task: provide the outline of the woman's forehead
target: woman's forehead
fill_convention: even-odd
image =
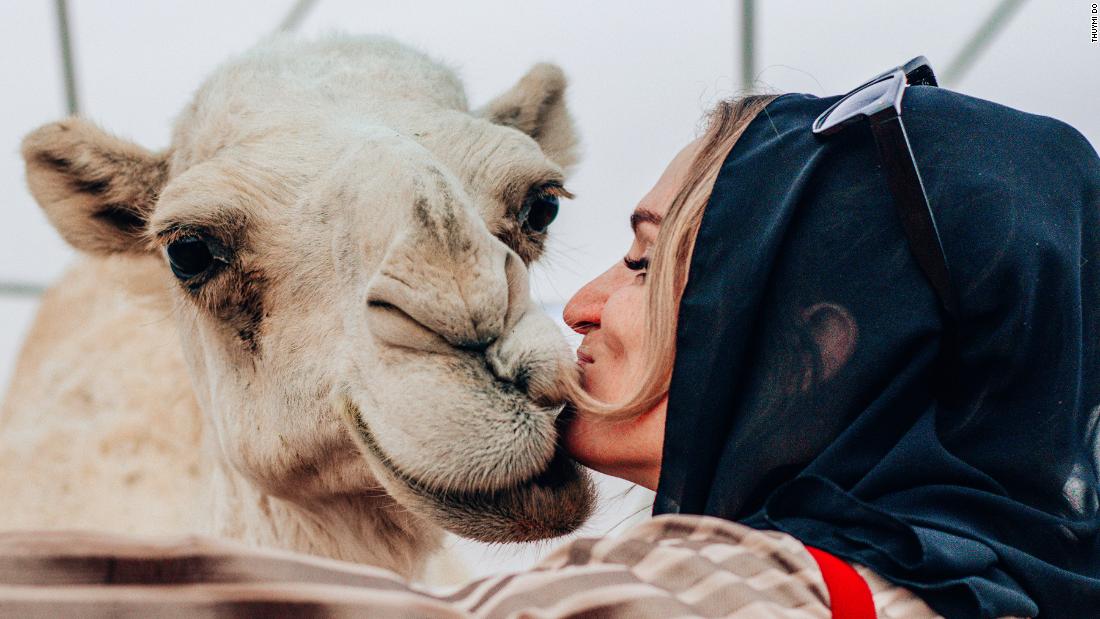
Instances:
[[[647,211],[662,216],[666,214],[672,201],[687,175],[691,165],[702,144],[702,137],[686,145],[670,162],[655,185],[640,201],[638,207],[639,211]]]

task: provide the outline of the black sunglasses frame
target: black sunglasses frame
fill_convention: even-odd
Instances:
[[[813,134],[825,137],[839,133],[866,120],[870,126],[895,204],[913,255],[936,293],[943,310],[954,323],[958,322],[958,306],[952,285],[949,266],[902,118],[902,99],[906,88],[911,85],[939,86],[926,57],[918,56],[903,65],[882,73],[851,91],[818,116],[812,125]],[[865,98],[870,94],[877,94],[873,99],[840,115],[835,112],[858,94]],[[878,93],[864,92],[871,88],[879,89]]]

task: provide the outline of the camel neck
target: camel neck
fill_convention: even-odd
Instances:
[[[259,546],[274,547],[336,559],[373,565],[391,570],[409,579],[421,576],[428,556],[441,545],[442,531],[422,521],[397,504],[382,488],[357,494],[343,494],[311,499],[308,505],[262,492],[225,464],[214,466],[211,498],[213,502],[211,532]]]

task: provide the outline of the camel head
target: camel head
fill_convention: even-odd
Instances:
[[[527,265],[539,257],[560,198],[567,197],[564,170],[573,162],[575,139],[563,100],[564,78],[556,67],[538,64],[510,90],[475,112],[468,110],[461,84],[450,70],[388,39],[336,37],[309,43],[275,39],[218,69],[179,117],[169,149],[156,153],[107,134],[77,117],[45,126],[26,137],[23,147],[30,190],[67,242],[87,253],[159,257],[164,287],[170,291],[195,394],[204,411],[218,461],[264,493],[303,505],[351,499],[383,489],[412,512],[464,536],[490,541],[534,540],[570,532],[586,519],[593,502],[588,478],[555,449],[563,372],[573,371],[563,336],[529,298]]]

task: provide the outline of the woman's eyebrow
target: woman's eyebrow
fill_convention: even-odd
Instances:
[[[659,226],[663,219],[662,215],[639,206],[630,216],[630,225],[635,234],[637,234],[637,228],[642,223],[651,223]]]

